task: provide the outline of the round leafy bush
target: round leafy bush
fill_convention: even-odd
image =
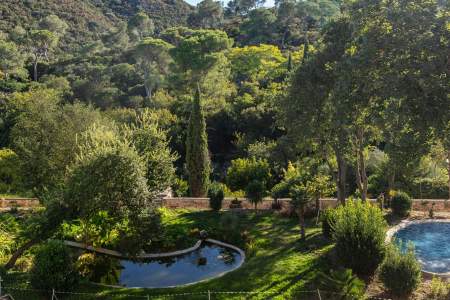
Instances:
[[[367,202],[349,200],[346,204],[335,209],[334,239],[336,240],[336,252],[338,257],[342,262],[344,267],[352,269],[356,273],[362,275],[368,275],[372,274],[383,260],[385,253],[385,237],[387,226],[386,221],[384,220],[382,211],[377,207]]]
[[[222,186],[218,183],[214,183],[212,184],[211,184],[208,190],[208,195],[210,208],[215,211],[220,211],[224,197],[224,190]]]
[[[67,247],[61,241],[51,240],[38,249],[34,258],[33,266],[30,272],[30,277],[31,285],[35,288],[48,290],[53,289],[65,290],[73,288],[78,281],[78,275],[76,271],[73,259]]]
[[[332,237],[334,232],[334,228],[333,228],[336,221],[336,214],[334,209],[326,209],[322,214],[321,218],[322,226],[322,232],[325,237],[330,238]]]
[[[401,249],[403,245],[400,245],[400,249],[392,245],[389,246],[386,257],[380,268],[380,278],[387,289],[397,296],[405,296],[411,294],[419,285],[421,278],[421,267],[415,256],[412,244],[408,244],[406,252],[402,253]]]
[[[400,217],[403,217],[408,216],[412,206],[412,201],[409,195],[404,192],[399,191],[394,194],[391,200],[391,204],[392,212],[396,215]]]

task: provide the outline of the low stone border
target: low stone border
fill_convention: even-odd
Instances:
[[[97,247],[90,246],[82,243],[71,241],[64,241],[64,244],[68,246],[92,251],[123,259],[129,259],[131,258],[120,252],[113,250]],[[202,242],[200,239],[194,246],[189,248],[177,251],[172,252],[160,253],[146,253],[136,256],[137,259],[146,259],[161,258],[177,256],[183,255],[191,252],[197,250],[201,246]]]
[[[450,223],[450,219],[424,219],[422,220],[404,220],[402,221],[398,224],[392,227],[387,231],[386,236],[385,242],[390,243],[395,234],[396,233],[400,230],[411,225],[415,224],[436,223]],[[450,272],[444,273],[436,273],[423,270],[422,271],[423,275],[430,278],[434,276],[444,278],[450,278]]]

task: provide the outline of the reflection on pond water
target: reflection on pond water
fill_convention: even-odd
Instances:
[[[204,244],[199,249],[184,255],[168,258],[153,260],[139,261],[139,262],[95,255],[95,262],[89,263],[89,270],[84,271],[85,275],[92,281],[104,284],[113,285],[118,285],[128,287],[165,287],[181,285],[193,283],[203,280],[213,278],[221,274],[237,268],[243,259],[239,253],[235,251],[221,246],[210,244]]]

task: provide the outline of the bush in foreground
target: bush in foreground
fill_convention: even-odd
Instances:
[[[418,286],[421,280],[421,267],[415,256],[412,244],[409,244],[405,253],[395,246],[389,245],[386,257],[380,268],[380,279],[388,290],[397,296],[405,296],[411,294]],[[399,248],[402,248],[401,244]]]
[[[391,208],[394,215],[401,217],[405,217],[409,215],[412,205],[412,201],[410,197],[407,193],[399,191],[394,194],[391,200]]]
[[[38,249],[33,262],[33,266],[30,273],[30,278],[31,284],[34,288],[39,289],[49,290],[53,289],[66,290],[73,288],[78,281],[78,275],[75,269],[73,260],[68,249],[61,241],[51,240]]]
[[[224,190],[222,186],[218,183],[214,183],[212,184],[211,184],[208,190],[208,195],[210,208],[215,211],[220,211],[222,207],[222,203],[224,198]]]
[[[336,216],[334,237],[336,241],[336,249],[337,255],[346,268],[350,268],[359,275],[367,275],[372,274],[383,260],[385,253],[385,237],[387,226],[386,222],[383,217],[382,211],[378,207],[374,206],[367,202],[349,200],[345,206],[338,207],[335,212]]]

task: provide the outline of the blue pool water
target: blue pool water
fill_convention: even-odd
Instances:
[[[412,224],[398,231],[394,236],[397,240],[401,240],[405,242],[410,241],[414,244],[417,258],[423,266],[423,270],[436,273],[446,273],[450,272],[450,222],[435,222],[431,223]]]
[[[105,270],[101,276],[95,280],[100,283],[107,284],[118,285],[126,287],[142,287],[161,288],[188,284],[215,277],[221,274],[235,269],[241,264],[242,258],[240,254],[233,250],[216,245],[210,244],[204,244],[197,250],[184,255],[170,258],[137,262],[110,258],[108,265],[113,267]]]

